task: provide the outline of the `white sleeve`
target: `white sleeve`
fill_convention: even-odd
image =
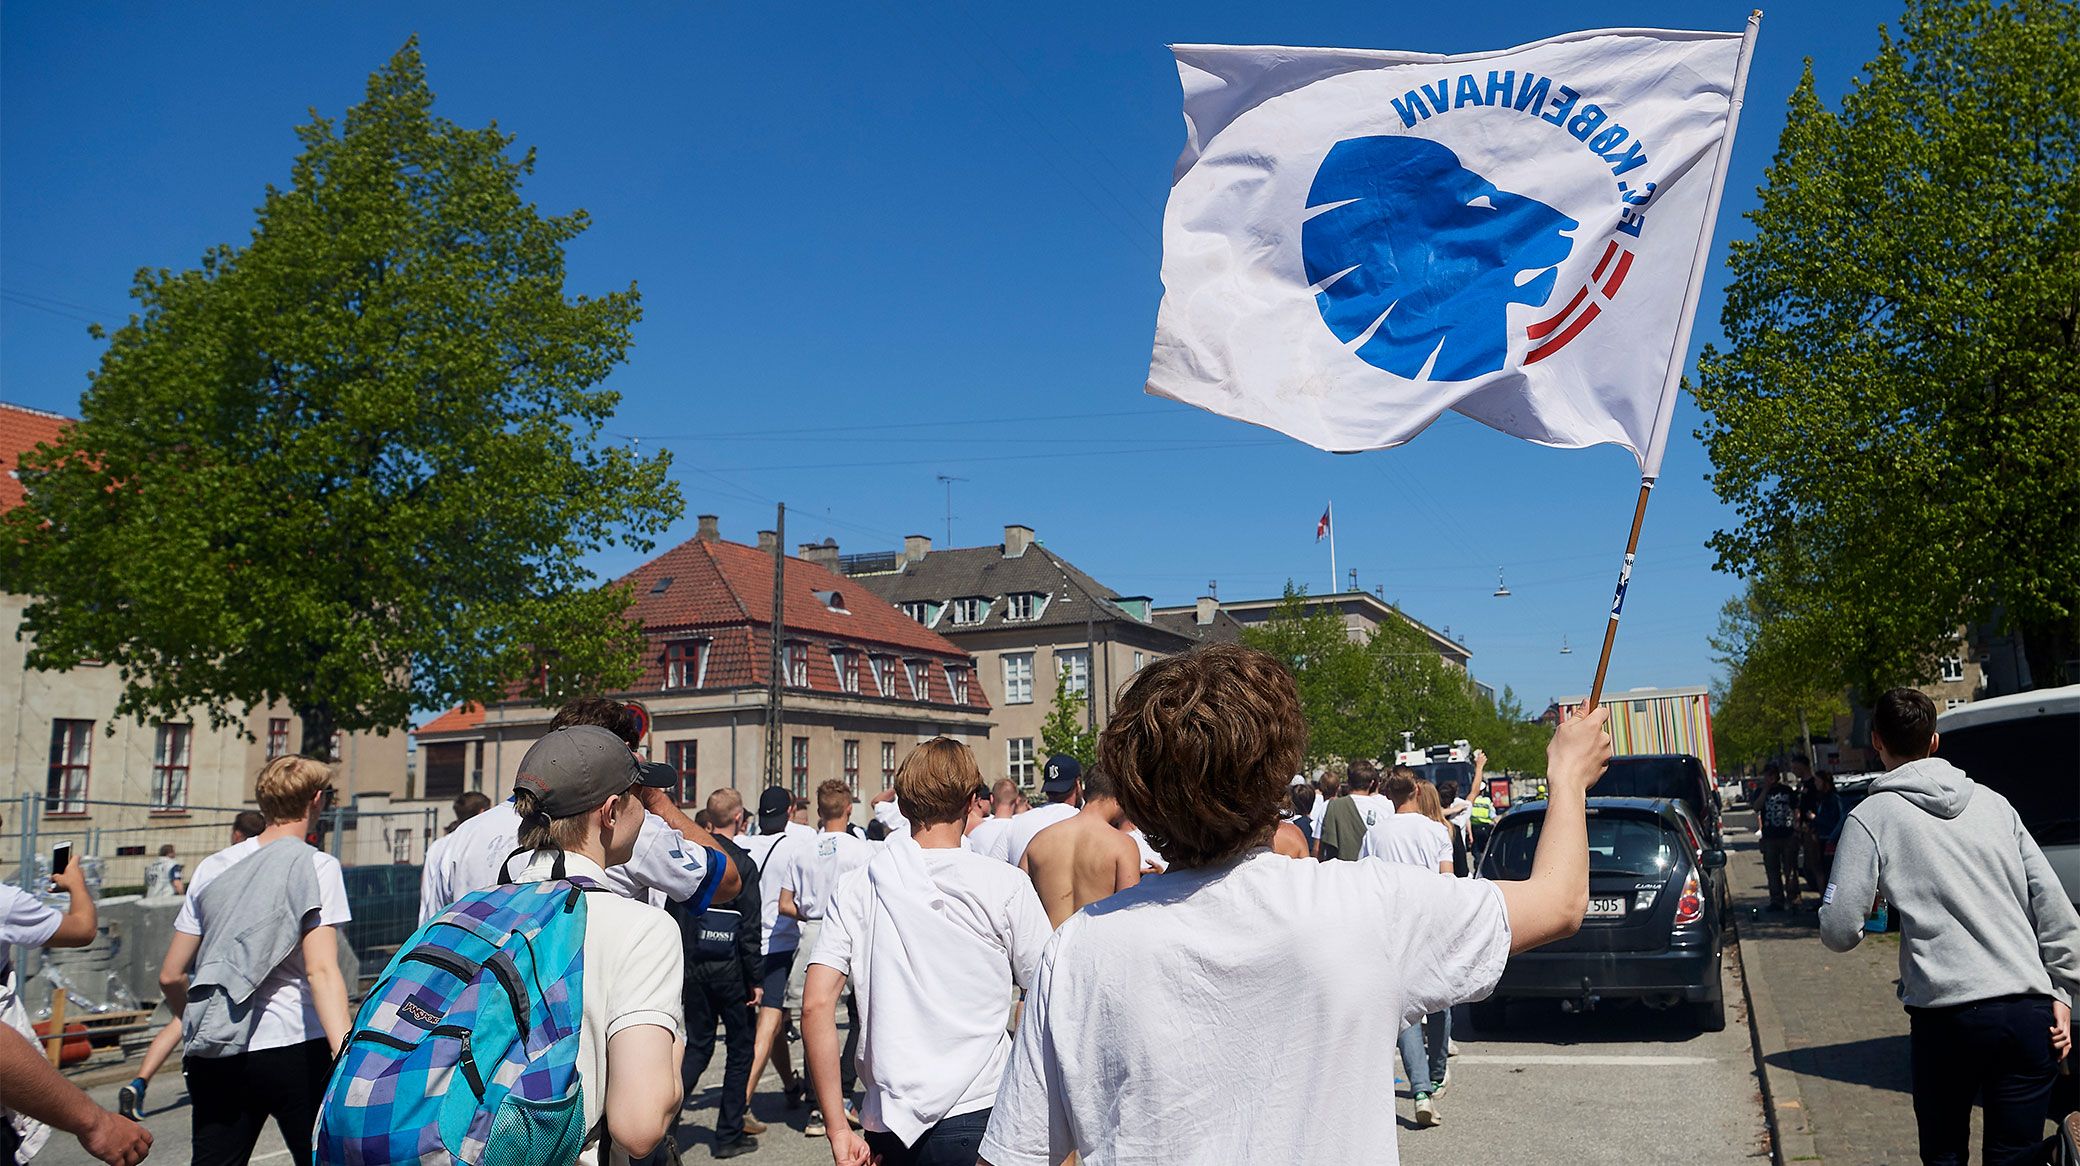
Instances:
[[[825,914],[814,950],[807,955],[809,962],[830,967],[842,974],[850,976],[855,947],[853,931],[861,921],[860,910],[865,901],[863,895],[855,893],[863,884],[854,885],[853,875],[842,876]]]
[[[0,944],[16,944],[39,948],[45,946],[62,923],[63,915],[20,888],[0,883]]]
[[[200,936],[203,932],[197,907],[197,896],[207,883],[197,881],[192,881],[184,894],[173,924],[174,931],[192,936]]]
[[[1491,880],[1447,876],[1406,864],[1382,862],[1370,873],[1382,883],[1383,913],[1390,923],[1382,932],[1387,951],[1387,966],[1398,969],[1401,989],[1401,1022],[1404,1026],[1456,1004],[1486,998],[1500,978],[1510,952],[1510,929],[1500,887]]]
[[[444,909],[451,900],[448,893],[445,862],[452,834],[436,840],[429,848],[423,865],[418,922],[421,927]]]
[[[873,811],[876,819],[881,822],[890,831],[907,831],[910,825],[908,818],[900,811],[898,799],[891,799],[887,801],[874,803]]]
[[[1007,950],[1010,957],[1012,977],[1018,987],[1028,990],[1032,987],[1043,950],[1053,935],[1053,927],[1031,883],[1021,877],[1007,904]]]
[[[1049,1020],[1057,943],[1049,943],[1034,975],[1008,1065],[998,1091],[979,1153],[991,1166],[1052,1166],[1073,1151],[1066,1111],[1066,1091],[1052,1045]]]
[[[351,920],[352,914],[344,885],[342,869],[336,858],[321,852],[314,856],[320,899],[317,919],[313,925],[338,926]]]
[[[658,816],[646,811],[633,855],[625,866],[626,878],[640,889],[660,891],[674,901],[684,901],[697,895],[709,876],[710,866],[705,849],[688,844],[680,833]]]
[[[684,1038],[683,1005],[683,952],[678,929],[668,913],[645,906],[641,923],[628,937],[611,982],[611,994],[604,1040],[627,1028],[650,1024],[668,1029],[676,1040]]]

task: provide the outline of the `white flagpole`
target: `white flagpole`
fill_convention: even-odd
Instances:
[[[1338,590],[1338,578],[1335,545],[1335,524],[1333,516],[1333,501],[1324,510],[1329,515],[1328,530],[1328,538],[1331,563],[1331,585],[1328,594],[1336,594]]]

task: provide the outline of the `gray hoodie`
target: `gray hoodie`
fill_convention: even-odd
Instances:
[[[1846,951],[1858,944],[1873,895],[1881,892],[1901,921],[1900,998],[1908,1007],[1940,1007],[2011,995],[2052,995],[2068,1003],[2080,989],[2080,916],[2010,803],[1944,759],[1931,757],[1906,763],[1873,782],[1871,794],[1845,822],[1820,914],[1822,939],[1831,950]]]

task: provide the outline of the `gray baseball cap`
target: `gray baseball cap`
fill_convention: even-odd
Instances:
[[[556,729],[537,741],[521,759],[515,786],[535,794],[543,811],[555,819],[586,813],[627,792],[645,778],[639,763],[624,741],[613,733],[599,726],[579,725]]]

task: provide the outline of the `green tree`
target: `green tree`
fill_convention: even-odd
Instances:
[[[1801,740],[1807,728],[1819,735],[1830,732],[1836,717],[1849,711],[1834,664],[1814,656],[1812,646],[1798,639],[1803,625],[1784,619],[1769,584],[1757,582],[1723,606],[1718,632],[1710,640],[1726,677],[1713,697],[1714,746],[1723,767],[1750,765],[1782,752],[1787,744]]]
[[[32,667],[63,670],[95,657],[121,669],[124,715],[177,715],[201,707],[217,725],[236,724],[244,706],[283,700],[301,717],[305,750],[324,754],[335,730],[404,729],[415,710],[500,697],[516,677],[557,693],[632,681],[641,640],[622,590],[598,587],[580,560],[615,541],[644,550],[682,509],[665,461],[597,444],[619,395],[597,386],[625,356],[640,313],[636,289],[566,298],[564,247],[588,226],[585,212],[543,216],[520,191],[535,162],[495,127],[468,130],[435,115],[416,43],[406,43],[339,122],[312,113],[287,189],[268,188],[247,244],[213,248],[193,271],[141,270],[131,292],[142,309],[112,334],[74,423],[59,442],[22,458],[29,501],[4,517],[0,587],[33,597],[24,619]]]
[[[1065,671],[1058,678],[1057,689],[1052,706],[1041,727],[1041,745],[1045,756],[1064,754],[1074,756],[1082,766],[1088,768],[1096,763],[1096,735],[1091,731],[1087,697],[1069,691],[1068,677]]]
[[[2021,636],[2036,684],[2060,684],[2063,664],[2080,656],[2080,457],[2080,184],[2074,169],[2080,114],[2080,8],[2065,0],[1911,0],[1896,38],[1881,29],[1879,52],[1834,112],[1818,100],[1809,62],[1754,213],[1754,238],[1732,243],[1723,325],[1730,348],[1706,347],[1695,388],[1717,493],[1737,511],[1739,524],[1712,537],[1720,565],[1765,587],[1773,609],[1771,634],[1826,671],[1824,687],[1870,691],[1931,678],[1960,627],[1994,619]]]

